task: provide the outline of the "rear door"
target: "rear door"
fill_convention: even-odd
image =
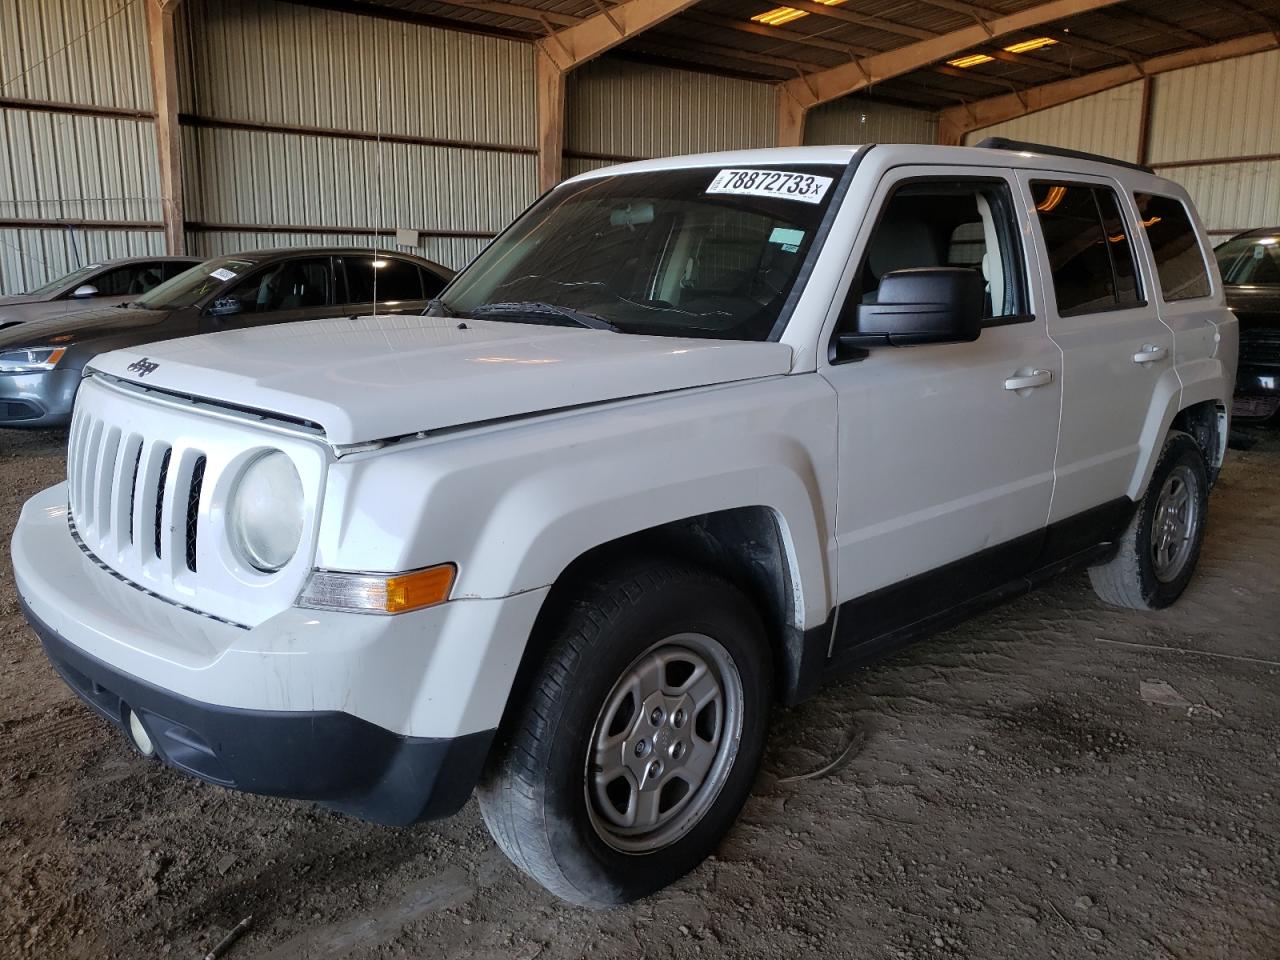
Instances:
[[[369,254],[345,255],[339,259],[345,282],[342,298],[343,310],[355,314],[367,314],[376,313],[419,313],[425,308],[427,299],[439,290],[425,296],[423,278],[417,264],[399,257],[374,251]]]
[[[1138,465],[1141,436],[1159,378],[1172,367],[1173,333],[1161,322],[1148,281],[1137,268],[1128,206],[1116,183],[1107,178],[1021,171],[1018,178],[1034,214],[1037,255],[1046,290],[1048,333],[1062,350],[1062,412],[1050,522],[1068,519],[1126,495]]]

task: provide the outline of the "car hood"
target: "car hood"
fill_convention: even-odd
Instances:
[[[1280,286],[1272,285],[1243,285],[1224,287],[1227,304],[1239,317],[1242,324],[1259,323],[1269,326],[1280,325]]]
[[[0,296],[0,307],[36,302],[39,302],[45,298],[36,297],[31,295],[23,294]]]
[[[0,349],[7,347],[29,347],[72,344],[98,337],[106,337],[162,324],[171,315],[171,311],[151,310],[122,307],[101,307],[68,314],[31,320],[0,330]]]
[[[313,422],[322,426],[330,443],[345,445],[611,400],[788,373],[792,350],[784,344],[638,336],[595,330],[437,317],[381,315],[293,323],[192,337],[108,353],[93,359],[90,368],[152,387]]]

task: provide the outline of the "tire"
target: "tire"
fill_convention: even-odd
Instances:
[[[1203,453],[1191,436],[1175,430],[1169,434],[1145,494],[1119,542],[1115,555],[1107,562],[1090,568],[1089,573],[1095,592],[1105,603],[1134,609],[1151,610],[1167,607],[1180,597],[1193,575],[1203,541],[1208,507],[1209,477]]]
[[[477,791],[482,815],[495,841],[516,866],[558,897],[584,906],[605,907],[637,900],[668,885],[703,862],[730,828],[750,792],[762,754],[772,696],[772,663],[763,627],[754,606],[734,585],[704,569],[678,562],[653,561],[637,564],[584,587],[548,624],[550,646],[527,686],[524,701],[510,710]],[[713,698],[701,707],[681,690]],[[657,787],[639,792],[651,774]],[[647,766],[657,760],[664,765],[656,774]]]

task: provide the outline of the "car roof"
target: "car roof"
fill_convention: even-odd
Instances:
[[[1162,193],[1184,197],[1186,192],[1176,183],[1125,161],[1034,144],[1025,144],[1012,141],[998,141],[1000,146],[959,146],[897,143],[760,148],[660,158],[626,163],[585,172],[565,182],[578,182],[615,175],[723,166],[727,167],[766,164],[847,164],[865,150],[868,162],[874,158],[880,165],[951,164],[1109,177],[1133,189],[1157,190]]]
[[[208,260],[240,258],[257,263],[264,263],[274,259],[307,256],[366,255],[399,257],[427,267],[449,270],[446,266],[409,252],[396,250],[389,250],[366,247],[340,246],[320,246],[312,247],[269,248],[220,254]]]
[[[1237,234],[1230,238],[1231,240],[1238,239],[1245,239],[1253,237],[1270,236],[1280,236],[1280,226],[1272,227],[1257,227]]]

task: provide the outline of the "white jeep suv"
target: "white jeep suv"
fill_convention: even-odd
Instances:
[[[474,260],[423,316],[364,316],[217,333],[96,357],[80,390],[69,441],[68,480],[27,502],[11,546],[23,608],[64,680],[146,754],[215,785],[312,800],[367,819],[398,825],[454,813],[476,789],[485,820],[506,854],[553,893],[581,904],[617,904],[651,893],[697,865],[730,827],[755,778],[772,704],[792,704],[875,653],[933,632],[1067,568],[1087,566],[1104,602],[1146,609],[1172,604],[1193,576],[1211,488],[1225,451],[1238,336],[1202,228],[1182,188],[1138,166],[1003,140],[981,149],[908,145],[757,150],[632,163],[575,177],[547,194]]]

